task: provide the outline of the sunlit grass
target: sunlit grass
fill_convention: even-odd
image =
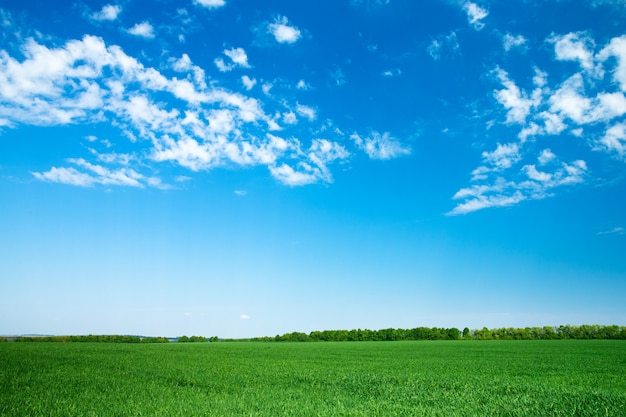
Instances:
[[[0,416],[400,416],[493,416],[619,416],[626,415],[626,343],[622,341],[481,341],[301,343],[217,343],[146,345],[34,343],[4,343],[0,345]]]

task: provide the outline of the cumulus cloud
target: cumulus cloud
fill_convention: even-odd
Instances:
[[[93,20],[102,21],[113,21],[117,19],[122,10],[121,6],[108,4],[104,6],[100,11],[92,13],[90,16]]]
[[[138,37],[142,37],[147,39],[151,39],[155,37],[154,30],[153,26],[148,22],[145,21],[137,24],[127,30],[128,33]]]
[[[268,30],[273,36],[278,43],[283,43],[292,44],[296,42],[300,39],[302,35],[300,30],[295,26],[290,25],[287,17],[283,16],[278,16],[274,21],[268,25]]]

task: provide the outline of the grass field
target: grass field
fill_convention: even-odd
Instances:
[[[626,416],[626,341],[557,341],[468,341],[293,343],[218,343],[153,345],[88,343],[0,343],[0,416],[17,416],[310,416]]]

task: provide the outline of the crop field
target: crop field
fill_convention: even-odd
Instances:
[[[60,416],[280,416],[626,416],[626,342],[602,340],[557,340],[553,341],[449,341],[286,343],[231,342],[188,344],[0,343],[0,416]]]

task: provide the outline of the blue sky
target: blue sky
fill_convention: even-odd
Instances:
[[[192,335],[246,337],[329,329],[436,326],[469,328],[597,323],[626,325],[626,33],[624,0],[557,1],[353,0],[307,2],[214,0],[30,1],[0,3],[0,293],[0,333]]]

